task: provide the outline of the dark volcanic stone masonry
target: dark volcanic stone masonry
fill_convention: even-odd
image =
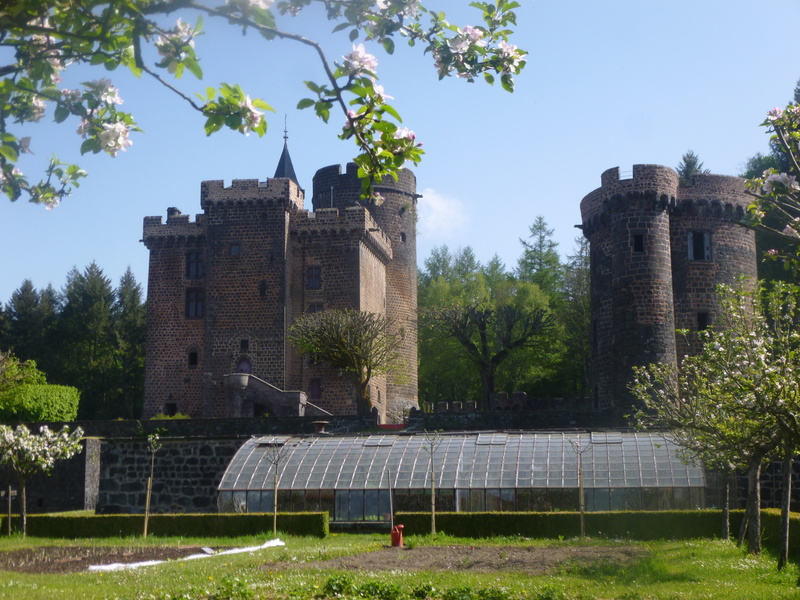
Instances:
[[[689,185],[680,185],[677,173],[669,168],[656,165],[634,165],[631,178],[622,179],[618,168],[609,169],[601,175],[601,187],[586,196],[581,203],[582,229],[590,244],[592,329],[592,373],[594,406],[599,410],[612,409],[622,415],[629,413],[633,403],[628,389],[632,367],[657,362],[677,364],[680,357],[697,350],[691,332],[688,341],[675,333],[677,328],[695,332],[712,324],[718,310],[715,288],[720,283],[733,284],[739,275],[749,276],[755,281],[757,264],[753,232],[739,225],[749,201],[741,178],[706,174],[694,175]]]

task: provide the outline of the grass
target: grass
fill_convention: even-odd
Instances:
[[[602,540],[583,543],[634,545],[645,550],[642,558],[626,568],[600,560],[590,565],[563,564],[556,576],[532,577],[510,572],[495,574],[428,572],[410,574],[402,572],[348,572],[313,570],[266,570],[259,568],[267,560],[297,563],[380,550],[389,541],[386,535],[338,535],[324,539],[281,536],[287,546],[249,554],[221,556],[197,561],[177,561],[130,571],[60,575],[34,575],[0,572],[0,598],[48,599],[215,600],[354,598],[361,600],[659,600],[696,599],[744,600],[800,598],[797,565],[792,565],[778,574],[772,556],[749,557],[732,544],[716,540],[699,540],[688,542],[617,542]],[[51,545],[73,545],[138,547],[144,545],[253,546],[264,542],[263,538],[196,539],[192,538],[133,538],[64,541],[13,537],[0,539],[0,551]],[[471,545],[511,546],[516,545],[558,546],[581,545],[576,541],[506,539],[472,540],[441,535],[437,537],[406,537],[406,545]]]

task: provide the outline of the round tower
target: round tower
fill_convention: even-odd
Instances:
[[[386,315],[403,334],[401,349],[403,377],[397,382],[387,381],[386,413],[388,422],[402,422],[403,412],[418,405],[417,348],[417,268],[416,245],[416,178],[410,170],[402,170],[397,181],[389,179],[375,186],[375,190],[383,199],[380,204],[372,204],[367,207],[375,222],[391,241],[392,257],[386,266]],[[318,170],[313,179],[312,207],[314,211],[327,208],[337,208],[341,209],[360,204],[361,183],[357,175],[357,165],[349,163],[344,174],[340,165],[334,165]]]
[[[591,332],[593,396],[595,408],[603,410],[612,409],[622,417],[630,412],[633,400],[628,388],[633,367],[656,362],[676,364],[676,345],[671,265],[671,243],[669,210],[674,204],[678,186],[678,176],[672,169],[655,165],[634,165],[632,178],[622,179],[618,168],[609,169],[601,175],[601,187],[585,197],[581,203],[582,229],[590,244],[590,261],[592,328]]]
[[[703,329],[714,323],[718,311],[716,286],[720,284],[735,285],[737,277],[744,276],[757,280],[757,260],[754,232],[737,224],[743,219],[750,200],[745,193],[745,182],[742,178],[708,174],[695,174],[688,183],[677,189],[677,201],[671,215],[672,264],[676,328],[690,331],[690,336],[677,336],[678,357],[697,352],[699,348],[693,332]]]

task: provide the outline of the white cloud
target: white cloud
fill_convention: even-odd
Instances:
[[[418,231],[423,236],[435,236],[439,245],[464,233],[468,220],[462,201],[456,198],[446,196],[431,188],[425,188],[418,204],[418,212],[419,216]]]

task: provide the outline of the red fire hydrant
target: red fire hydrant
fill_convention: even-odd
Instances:
[[[392,527],[391,536],[391,547],[403,547],[403,536],[402,531],[404,527],[402,524]]]

